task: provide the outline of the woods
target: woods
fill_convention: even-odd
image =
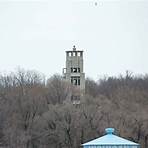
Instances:
[[[85,96],[80,105],[73,105],[65,100],[71,99],[69,97],[74,88],[69,84],[59,75],[54,75],[46,80],[43,74],[33,71],[18,70],[18,71],[6,75],[2,74],[0,76],[0,146],[3,148],[80,148],[81,144],[95,138],[103,135],[105,127],[113,127],[117,129],[118,135],[141,144],[142,148],[147,148],[148,146],[148,92],[148,75],[142,75],[136,76],[127,71],[125,76],[121,75],[118,77],[105,77],[99,80],[95,81],[89,78],[86,79],[86,91]]]

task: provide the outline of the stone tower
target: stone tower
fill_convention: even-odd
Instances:
[[[76,48],[77,47],[73,46],[73,50],[70,50],[66,51],[66,68],[63,69],[63,73],[64,77],[67,81],[73,85],[76,90],[72,95],[71,93],[71,100],[73,104],[80,104],[80,100],[83,98],[85,91],[85,74],[83,70],[83,51],[81,50],[76,50]]]

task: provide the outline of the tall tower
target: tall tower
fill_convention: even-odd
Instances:
[[[81,50],[76,50],[76,48],[77,47],[73,46],[73,50],[70,50],[66,51],[66,68],[63,69],[64,78],[70,83],[73,85],[76,90],[71,96],[71,100],[73,104],[80,104],[80,100],[83,98],[85,91],[85,73],[83,71],[83,51]]]

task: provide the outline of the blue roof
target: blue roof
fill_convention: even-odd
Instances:
[[[91,141],[84,144],[82,145],[84,146],[99,145],[138,145],[136,146],[140,145],[136,143],[125,139],[117,136],[113,134],[114,130],[113,128],[108,128],[106,129],[107,135],[101,137]]]

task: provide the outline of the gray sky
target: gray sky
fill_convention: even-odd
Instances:
[[[90,0],[0,0],[0,71],[5,72],[14,71],[19,66],[26,69],[35,70],[42,72],[47,76],[50,76],[55,73],[62,73],[62,68],[65,67],[65,51],[71,49],[74,44],[79,49],[84,51],[84,63],[86,75],[95,79],[96,79],[104,75],[119,75],[120,73],[124,74],[127,69],[137,74],[141,74],[148,73],[148,1],[146,0]],[[97,7],[95,4],[97,2]]]

